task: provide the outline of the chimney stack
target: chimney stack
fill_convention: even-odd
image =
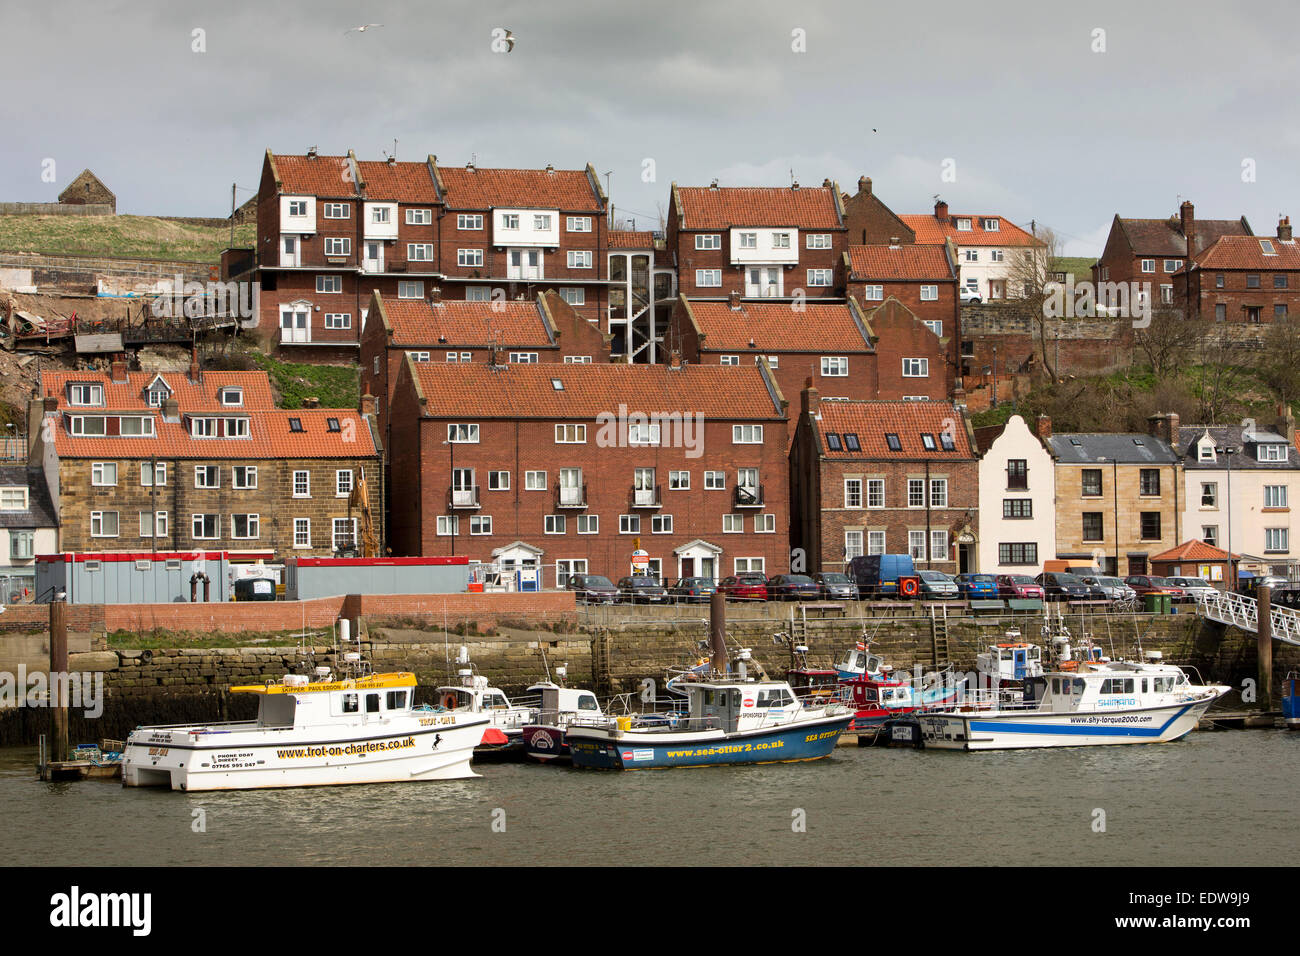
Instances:
[[[741,297],[740,292],[736,291],[729,292],[729,306],[734,311],[738,311],[740,308],[740,301]]]
[[[1184,201],[1180,207],[1180,228],[1186,240],[1187,259],[1191,259],[1195,252],[1196,228],[1194,214],[1194,205],[1189,201]]]
[[[1166,413],[1158,412],[1148,418],[1149,434],[1166,442],[1172,446],[1176,445],[1178,438],[1178,431],[1180,423],[1180,416],[1176,413]]]
[[[375,416],[377,404],[376,396],[367,392],[360,397],[359,411],[364,416]]]
[[[831,180],[829,178],[825,178],[822,184],[823,188],[829,188],[833,185]]]
[[[124,384],[128,382],[127,365],[124,354],[118,354],[112,359],[110,378],[112,383],[117,384]]]
[[[1041,440],[1046,441],[1052,437],[1052,420],[1050,416],[1041,413],[1037,418],[1036,425],[1036,434]]]
[[[936,200],[934,211],[935,219],[942,221],[947,221],[949,214],[947,201],[940,200]]]
[[[1296,427],[1294,416],[1288,406],[1280,403],[1277,407],[1278,419],[1276,425],[1276,432],[1286,438],[1288,443],[1294,444]]]
[[[1280,218],[1277,230],[1277,238],[1281,241],[1292,241],[1292,228],[1290,223],[1289,216]]]
[[[173,397],[164,399],[162,407],[162,421],[170,423],[176,423],[180,422],[179,404],[177,399]]]
[[[900,249],[900,237],[895,236],[891,236],[889,249]]]
[[[861,176],[858,181],[858,190],[859,194],[864,194],[868,196],[872,195],[872,181],[869,177]]]
[[[434,304],[440,303],[442,299],[441,287],[436,285],[431,288],[429,301]]]
[[[682,355],[680,350],[675,349],[670,351],[669,362],[669,367],[673,369],[678,369],[682,368]]]
[[[188,379],[192,385],[201,383],[201,371],[197,346],[192,348],[191,359],[188,374]]]
[[[804,387],[801,393],[801,405],[802,415],[806,418],[817,418],[820,413],[820,405],[819,392],[815,387],[811,376],[806,378]]]

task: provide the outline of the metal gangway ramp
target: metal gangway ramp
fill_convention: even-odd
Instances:
[[[1231,625],[1246,631],[1258,633],[1258,603],[1256,599],[1236,593],[1218,592],[1214,595],[1196,594],[1197,613],[1210,620]],[[1272,604],[1270,616],[1272,628],[1272,638],[1293,645],[1300,645],[1300,612]]]

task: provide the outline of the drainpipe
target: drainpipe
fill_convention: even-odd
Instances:
[[[924,498],[926,505],[926,550],[927,558],[926,565],[928,570],[932,565],[932,546],[931,523],[930,464],[928,458],[925,463],[925,479]]]

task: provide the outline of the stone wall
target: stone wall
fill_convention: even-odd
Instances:
[[[0,215],[53,215],[110,216],[115,214],[115,206],[110,203],[93,203],[77,204],[53,203],[1,202],[0,207]]]

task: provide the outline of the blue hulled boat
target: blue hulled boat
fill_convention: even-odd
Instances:
[[[683,714],[616,717],[570,723],[566,734],[574,766],[618,770],[803,761],[827,757],[855,716],[852,710],[837,702],[809,705],[797,699],[787,681],[740,679],[700,680],[677,685],[677,692],[687,695],[689,705]]]

